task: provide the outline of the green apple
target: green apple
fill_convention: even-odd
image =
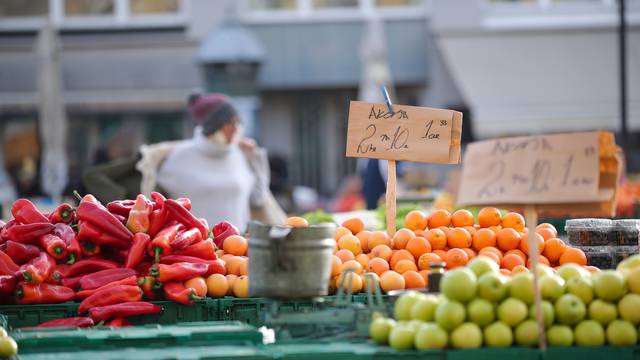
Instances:
[[[497,273],[499,270],[499,266],[496,262],[489,258],[485,256],[480,255],[471,260],[466,266],[473,271],[477,277],[479,277],[486,273]]]
[[[617,319],[618,313],[616,305],[605,301],[600,299],[596,299],[589,305],[588,310],[588,314],[590,319],[595,320],[605,326],[609,325],[613,320]]]
[[[560,276],[566,281],[574,277],[589,277],[589,272],[583,268],[576,264],[572,263],[567,264],[563,265],[557,270],[556,275]]]
[[[5,358],[13,358],[13,356],[17,354],[18,350],[18,346],[14,339],[10,337],[0,337],[0,357],[4,359]]]
[[[604,345],[605,341],[605,331],[602,325],[598,322],[594,320],[583,320],[575,327],[574,332],[575,341],[578,346],[600,346]]]
[[[553,324],[555,317],[553,304],[550,301],[542,300],[541,305],[545,327],[549,327]],[[535,304],[531,304],[529,308],[529,318],[535,320],[536,320],[536,311]]]
[[[593,300],[594,296],[593,286],[592,283],[592,279],[588,277],[580,277],[576,276],[569,279],[566,283],[566,292],[575,295],[581,299],[585,304],[589,304]]]
[[[604,270],[599,273],[593,275],[593,282],[594,292],[597,297],[607,301],[616,301],[623,297],[627,292],[628,290],[625,279],[621,272],[613,270]]]
[[[535,346],[538,342],[538,326],[536,320],[529,319],[519,324],[515,329],[515,340],[516,344],[523,346]]]
[[[640,324],[640,294],[627,294],[619,301],[618,306],[618,311],[621,318],[625,320],[629,321],[635,325]]]
[[[499,273],[485,273],[479,277],[477,290],[480,297],[489,301],[498,302],[502,300],[506,297],[508,291],[509,285],[509,278]]]
[[[514,298],[509,298],[500,303],[497,309],[497,316],[499,320],[503,322],[512,327],[514,327],[521,322],[525,320],[528,314],[528,309],[526,304],[521,300]]]
[[[410,314],[410,318],[414,320],[420,320],[426,322],[433,321],[434,319],[435,311],[440,301],[438,297],[434,295],[429,294],[421,298],[416,302],[412,306]]]
[[[627,281],[628,287],[630,292],[638,294],[640,294],[640,266],[635,268],[628,270],[625,274]]]
[[[471,301],[467,306],[467,310],[468,320],[482,327],[491,324],[495,318],[494,307],[492,303],[484,299],[477,298]]]
[[[609,325],[606,330],[606,335],[607,341],[610,345],[617,346],[635,346],[638,340],[638,335],[635,328],[633,324],[628,321],[620,320],[613,320]]]
[[[465,307],[462,303],[456,301],[450,300],[442,300],[438,305],[436,309],[435,316],[435,320],[437,324],[445,330],[450,331],[454,329],[465,321],[466,316],[466,312]]]
[[[539,265],[537,268],[537,272],[539,277],[550,276],[554,276],[555,274],[554,270],[551,267],[543,265]]]
[[[534,300],[533,274],[529,273],[520,273],[512,276],[510,286],[510,296],[521,300],[528,304],[532,304]]]
[[[464,267],[460,267],[445,273],[440,282],[440,291],[449,299],[462,302],[466,302],[473,299],[475,297],[477,285],[477,278],[474,272],[469,269]]]
[[[539,284],[541,291],[542,298],[548,300],[552,301],[556,301],[560,296],[564,294],[565,290],[565,281],[563,278],[553,275],[555,276],[546,276],[539,279]]]
[[[405,293],[398,298],[394,305],[394,318],[397,320],[411,320],[411,313],[413,305],[419,300],[425,297],[425,295],[414,291],[410,291]]]
[[[389,344],[393,349],[398,350],[408,350],[413,348],[416,331],[412,326],[397,324],[391,331],[389,337]]]
[[[448,343],[448,333],[443,329],[434,323],[425,323],[419,329],[415,336],[415,344],[416,349],[420,350],[433,349],[442,349],[446,347]]]
[[[483,333],[484,337],[485,344],[489,347],[510,347],[513,343],[513,335],[512,330],[508,324],[498,321],[491,324],[485,328]]]
[[[583,302],[576,296],[572,294],[565,294],[558,299],[555,304],[555,316],[559,323],[567,325],[574,325],[583,320],[586,314],[586,308]]]
[[[640,267],[640,254],[636,254],[627,258],[618,264],[617,269],[618,270],[623,271],[635,269]]]
[[[470,348],[477,348],[481,347],[483,341],[481,328],[476,324],[467,322],[459,326],[451,333],[450,337],[453,348],[461,349]]]
[[[372,340],[379,344],[384,345],[388,343],[390,333],[396,324],[396,322],[392,319],[382,317],[378,317],[371,322],[369,329],[369,333]]]
[[[572,346],[574,339],[573,331],[570,326],[562,325],[552,325],[547,331],[547,339],[550,346],[561,346],[565,347]]]

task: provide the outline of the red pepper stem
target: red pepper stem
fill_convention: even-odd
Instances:
[[[156,282],[152,285],[152,289],[155,290],[159,290],[163,288],[163,284],[159,282]]]
[[[74,253],[70,253],[69,256],[69,261],[68,259],[67,264],[71,264],[70,265],[75,263],[76,261],[76,255]]]
[[[22,272],[23,276],[26,281],[27,282],[31,282],[33,279],[32,274],[29,272]]]
[[[77,190],[74,190],[73,193],[74,196],[78,201],[82,201],[83,198]]]
[[[160,273],[159,270],[160,269],[156,266],[152,266],[149,271],[149,275],[150,275],[154,277],[158,277]]]
[[[154,255],[155,261],[156,263],[160,262],[161,248],[157,247],[154,247]]]
[[[56,246],[55,248],[54,246],[54,252],[59,255],[60,253],[61,255],[64,251],[65,250],[64,247],[60,246]]]

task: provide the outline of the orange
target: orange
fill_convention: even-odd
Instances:
[[[529,253],[528,235],[528,233],[521,237],[520,247],[520,251],[521,249],[528,257]],[[540,234],[536,233],[535,236],[535,242],[537,243],[538,251],[539,254],[542,254],[544,249],[545,243],[544,239]]]
[[[555,238],[551,238],[547,240],[546,239],[543,254],[552,264],[558,262],[560,258],[567,248],[567,246],[562,239]]]
[[[473,226],[475,222],[473,215],[469,210],[461,209],[454,212],[451,216],[451,222],[452,226],[457,227]]]
[[[360,254],[355,257],[355,260],[359,262],[363,267],[364,268],[366,268],[368,263],[370,260],[370,258],[365,254]]]
[[[238,256],[242,256],[246,255],[248,247],[248,243],[246,239],[239,235],[233,235],[226,238],[223,242],[223,249],[226,254],[230,254]]]
[[[401,290],[405,288],[406,282],[403,276],[394,271],[387,271],[380,276],[380,286],[384,292],[387,292],[395,290]]]
[[[233,286],[233,295],[239,298],[245,298],[249,297],[249,279],[248,275],[242,275],[235,280]]]
[[[364,253],[368,253],[370,250],[369,244],[369,240],[371,236],[371,232],[366,230],[364,230],[356,234],[356,236],[360,241],[361,248]]]
[[[461,250],[464,250],[467,254],[469,258],[470,259],[474,258],[477,255],[475,251],[469,248],[464,248]]]
[[[486,251],[483,253],[479,253],[478,256],[482,256],[487,257],[494,261],[495,262],[499,265],[500,265],[500,260],[501,258],[495,253],[490,251]]]
[[[410,239],[406,246],[406,250],[410,252],[414,257],[416,259],[420,258],[420,256],[426,253],[431,252],[431,244],[425,238],[421,237],[415,237]]]
[[[342,250],[338,250],[335,254],[335,256],[339,257],[343,263],[350,260],[355,260],[355,257],[353,253],[349,250],[345,249],[340,249]]]
[[[419,273],[423,278],[425,282],[425,287],[427,287],[429,283],[429,281],[428,276],[430,271],[428,270],[423,270],[419,271]]]
[[[337,226],[339,227],[336,230],[336,238],[335,236],[336,241],[342,237],[346,235],[353,235],[350,230],[345,227],[341,226]]]
[[[425,288],[426,286],[426,282],[424,278],[417,272],[412,270],[402,273],[402,275],[405,281],[405,288],[408,289],[412,289]]]
[[[433,250],[432,252],[438,256],[444,261],[447,251],[445,250]]]
[[[348,289],[349,285],[351,285],[351,290],[353,294],[359,293],[362,289],[364,284],[362,278],[358,274],[350,273],[345,278],[345,274],[342,274],[337,277],[336,282],[337,287],[344,286],[345,289]]]
[[[501,224],[501,213],[497,208],[493,207],[485,207],[480,210],[478,214],[478,223],[480,227],[487,228],[492,226],[496,226]]]
[[[514,275],[518,273],[522,273],[529,272],[529,269],[526,267],[522,265],[515,265],[511,271],[511,274]]]
[[[414,232],[408,229],[404,228],[401,229],[400,229],[394,234],[392,244],[393,242],[393,248],[398,249],[405,249],[406,245],[411,238],[415,237],[415,233]]]
[[[583,266],[583,268],[584,268],[589,271],[589,272],[593,274],[594,273],[600,272],[602,271],[598,268],[594,266]]]
[[[553,238],[554,237],[557,237],[558,233],[557,234],[557,230],[554,225],[547,223],[541,223],[536,227],[536,231],[538,231],[545,228],[548,229],[550,229],[554,234]],[[546,238],[545,239],[546,241]]]
[[[479,251],[483,248],[491,246],[491,247],[495,247],[496,243],[496,234],[492,231],[488,229],[483,228],[478,230],[473,236],[472,243],[472,248],[477,251]]]
[[[368,263],[366,268],[368,272],[376,273],[376,274],[380,276],[385,272],[389,270],[389,266],[388,262],[381,258],[373,258]]]
[[[248,258],[243,258],[243,260],[239,265],[239,275],[248,275]]]
[[[433,250],[441,250],[445,248],[447,243],[447,238],[445,233],[440,229],[432,229],[425,232],[425,237],[429,242]]]
[[[458,248],[455,248],[448,250],[444,258],[446,265],[446,269],[452,269],[457,267],[466,265],[469,260],[468,254],[463,250]]]
[[[518,213],[513,212],[509,212],[502,217],[501,224],[503,228],[512,228],[518,232],[522,232],[525,227],[525,221],[522,215]]]
[[[511,228],[504,228],[498,232],[497,236],[497,240],[498,248],[503,251],[507,251],[513,249],[517,249],[520,244],[520,234],[515,229]]]
[[[364,230],[365,225],[362,219],[358,218],[352,218],[345,221],[340,225],[345,228],[349,229],[352,234],[356,234]]]
[[[498,248],[494,247],[486,247],[479,251],[479,255],[482,254],[484,254],[488,252],[495,254],[499,259],[501,262],[503,255],[503,253]]]
[[[190,288],[194,289],[195,295],[202,297],[206,296],[208,291],[208,288],[206,280],[202,277],[198,276],[193,278],[186,281],[185,281],[184,285],[186,288]]]
[[[228,288],[227,295],[232,295],[233,293],[233,286],[238,277],[237,275],[229,274],[225,275],[226,280],[227,278]]]
[[[418,266],[420,270],[430,270],[430,263],[439,263],[444,261],[441,257],[434,253],[429,252],[420,256],[418,260]]]
[[[233,258],[235,255],[230,254],[227,254],[223,255],[220,259],[225,262],[225,265],[229,260],[229,259]]]
[[[404,260],[410,260],[415,263],[415,259],[411,253],[409,251],[402,249],[403,250],[399,250],[394,254],[393,254],[390,261],[390,265],[392,269],[395,269],[395,266],[399,261]]]
[[[368,245],[370,249],[372,249],[377,246],[380,245],[385,245],[389,247],[393,246],[392,245],[391,240],[386,232],[382,231],[375,231],[371,233],[371,235],[368,240]]]
[[[512,271],[515,266],[519,265],[524,266],[525,262],[522,257],[516,254],[509,254],[504,256],[501,262],[501,268],[504,268],[509,270]]]
[[[447,239],[447,243],[450,248],[466,248],[472,246],[472,237],[466,229],[462,228],[454,228],[450,230]]]
[[[502,226],[499,225],[495,226],[491,226],[487,228],[492,231],[497,235],[500,230],[502,230]]]
[[[371,254],[375,257],[381,258],[388,262],[389,262],[391,258],[393,253],[392,249],[389,246],[385,245],[378,245],[372,249]]]
[[[335,277],[330,278],[329,283],[328,290],[329,294],[333,294],[336,292],[337,288],[336,282],[337,276]]]
[[[441,226],[436,229],[439,229],[444,232],[444,233],[447,238],[451,229],[450,227],[446,226]]]
[[[551,266],[550,265],[550,263],[548,259],[542,255],[539,255],[539,265]],[[531,258],[529,258],[529,260],[527,262],[527,267],[532,269],[533,265]]]
[[[345,249],[351,251],[354,255],[358,255],[362,253],[362,250],[359,238],[353,235],[343,235],[338,241],[338,249]]]
[[[478,229],[476,227],[472,226],[467,226],[463,227],[465,229],[469,232],[472,237],[476,233]]]
[[[308,227],[309,225],[307,220],[301,217],[289,217],[286,222],[286,225],[293,227]]]
[[[371,280],[367,280],[365,274],[362,274],[361,277],[364,285],[362,290],[366,291],[372,284],[371,285]],[[378,285],[378,289],[379,288],[380,278],[376,273],[370,273],[369,277],[374,277],[373,282]],[[374,288],[371,289],[372,293],[375,291],[375,284],[374,286],[373,284]]]
[[[212,274],[206,279],[207,291],[208,296],[216,298],[223,297],[228,293],[229,289],[229,284],[227,279],[224,275],[220,274]]]
[[[569,263],[574,263],[582,266],[587,265],[587,259],[585,253],[581,249],[570,247],[568,247],[561,256],[559,260],[559,264],[562,265]]]
[[[555,238],[557,235],[557,233],[552,229],[548,227],[543,227],[541,228],[537,228],[536,231],[539,235],[541,235],[544,240],[547,240],[551,238]]]
[[[425,213],[421,211],[417,210],[413,210],[408,213],[405,217],[404,222],[404,226],[409,229],[415,231],[420,230],[424,230],[427,225],[427,218]]]
[[[522,258],[525,263],[527,260],[527,256],[525,253],[518,249],[513,249],[504,253],[505,256],[510,254],[514,254],[517,255]]]
[[[343,263],[341,259],[337,256],[336,255],[332,255],[332,261],[331,276],[333,277],[339,275],[341,272],[341,268]]]
[[[401,260],[397,262],[393,268],[393,270],[401,274],[405,272],[410,270],[417,271],[418,269],[414,261],[408,260]]]
[[[440,210],[436,210],[429,215],[427,222],[430,229],[436,228],[442,226],[449,226],[451,222],[451,215],[447,210],[443,209],[438,209]]]
[[[363,273],[363,267],[358,261],[354,260],[351,260],[344,262],[341,267],[341,274],[350,269],[359,274]]]
[[[501,274],[508,276],[512,275],[511,274],[511,271],[507,269],[502,268],[499,270]]]
[[[219,249],[215,251],[215,253],[218,259],[219,258],[220,258],[225,255],[224,250],[220,249]]]
[[[240,273],[241,267],[241,263],[247,261],[246,259],[238,256],[233,256],[226,261],[226,269],[228,274],[238,275],[242,275]]]

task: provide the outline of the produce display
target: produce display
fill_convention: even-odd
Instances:
[[[462,209],[451,213],[444,209],[436,210],[428,216],[419,210],[410,211],[404,218],[405,227],[400,229],[391,238],[385,231],[369,231],[364,229],[364,223],[355,217],[346,221],[336,231],[336,249],[333,258],[331,291],[342,283],[342,274],[348,268],[360,275],[352,279],[352,291],[356,293],[364,290],[364,272],[375,274],[382,290],[386,292],[405,289],[423,288],[428,285],[428,274],[433,263],[446,263],[447,270],[467,265],[473,269],[488,267],[494,268],[505,276],[530,272],[531,264],[528,258],[528,230],[520,213],[510,212],[503,215],[497,208],[487,207],[480,210],[476,219],[470,211]],[[569,245],[557,237],[557,231],[551,224],[539,224],[536,229],[536,242],[538,246],[540,263],[553,268],[572,263],[589,272],[600,271],[595,267],[588,265],[585,253],[580,249]]]
[[[538,344],[539,329],[536,320],[534,299],[533,274],[523,273],[508,277],[500,273],[494,265],[487,261],[485,265],[460,267],[446,273],[440,283],[440,296],[409,292],[402,295],[396,302],[394,308],[394,319],[379,317],[373,320],[370,326],[370,337],[379,344],[388,344],[396,350],[419,349],[466,348],[524,346],[534,346]],[[564,264],[556,271],[548,267],[539,268],[540,279],[539,286],[543,300],[541,304],[544,321],[546,342],[551,346],[601,346],[607,344],[613,346],[632,346],[638,343],[640,319],[640,255],[634,255],[621,263],[616,270],[608,270],[592,273],[575,264]]]
[[[147,301],[164,299],[187,305],[206,296],[220,297],[230,295],[248,297],[248,278],[247,241],[231,223],[222,222],[210,228],[206,220],[198,218],[190,212],[191,204],[189,199],[168,199],[158,193],[151,193],[151,200],[140,194],[135,200],[114,201],[104,206],[92,195],[82,196],[76,208],[69,204],[62,204],[49,214],[43,214],[29,200],[21,199],[15,202],[10,210],[14,218],[0,226],[0,304],[43,304],[79,301],[78,318],[57,319],[39,325],[39,327],[54,327],[65,326],[85,327],[104,323],[111,326],[127,325],[127,317],[161,312],[161,307]]]

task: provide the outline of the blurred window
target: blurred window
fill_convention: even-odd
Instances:
[[[24,17],[45,15],[49,12],[48,0],[31,0],[27,1],[23,0],[0,0],[0,17]]]
[[[130,0],[130,5],[131,13],[135,15],[145,14],[172,13],[178,12],[179,5],[177,0]]]
[[[376,0],[376,5],[380,7],[393,6],[404,6],[417,5],[422,3],[424,1],[420,0]]]
[[[146,143],[151,144],[165,141],[178,140],[183,138],[184,116],[182,113],[152,113],[147,115],[146,114],[145,125],[145,137]]]
[[[65,0],[64,5],[64,11],[65,15],[69,15],[73,16],[80,15],[78,16],[87,15],[110,15],[114,13],[114,0]]]
[[[313,0],[313,6],[317,8],[342,7],[357,7],[358,5],[358,0]]]
[[[297,5],[295,0],[251,0],[251,7],[256,10],[261,10],[282,9],[295,9]]]

